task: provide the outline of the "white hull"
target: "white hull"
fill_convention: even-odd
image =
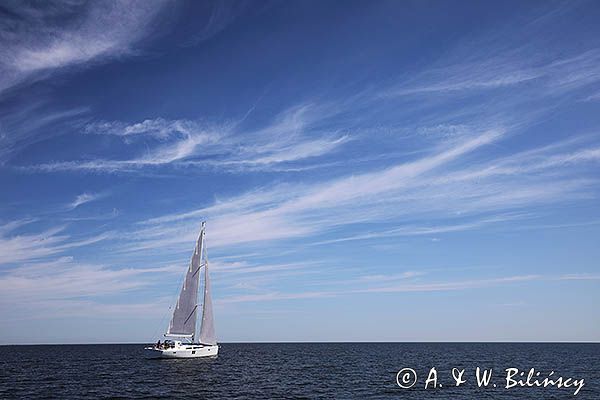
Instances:
[[[145,351],[148,358],[189,358],[212,357],[216,357],[218,354],[219,345],[213,345],[185,344],[182,345],[167,349],[162,349],[154,347],[146,347]]]

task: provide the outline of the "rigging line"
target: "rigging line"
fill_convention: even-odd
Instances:
[[[163,314],[162,319],[161,317],[160,325],[156,328],[154,333],[153,335],[153,339],[157,337],[162,326],[163,328],[165,323],[165,322],[171,310],[171,307],[169,307]]]

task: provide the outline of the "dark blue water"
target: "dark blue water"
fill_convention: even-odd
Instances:
[[[292,343],[286,344],[222,344],[218,359],[148,360],[143,358],[143,345],[84,345],[0,346],[0,399],[91,399],[96,398],[245,399],[496,399],[600,399],[600,344],[566,344],[404,343]],[[535,367],[542,379],[554,369],[554,377],[584,379],[584,386],[576,397],[573,389],[525,387],[505,388],[505,369],[512,367],[527,371]],[[401,389],[396,382],[397,371],[406,367],[413,368],[418,376],[417,384],[409,389]],[[488,387],[478,387],[474,375],[476,366],[488,369],[493,367],[492,378]],[[467,382],[459,387],[453,387],[452,367],[464,368]],[[436,367],[438,374],[437,388],[424,389],[425,380],[431,367]]]

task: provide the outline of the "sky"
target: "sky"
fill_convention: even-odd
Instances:
[[[216,329],[219,341],[600,341],[600,129],[600,4],[592,1],[413,1],[177,2],[176,1],[4,2],[0,7],[0,343],[92,343],[157,341],[165,331],[202,221],[207,221],[206,240],[211,272]]]

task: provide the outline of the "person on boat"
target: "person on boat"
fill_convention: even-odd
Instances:
[[[156,348],[159,348],[160,350],[161,346],[161,342],[159,339],[156,345]]]

